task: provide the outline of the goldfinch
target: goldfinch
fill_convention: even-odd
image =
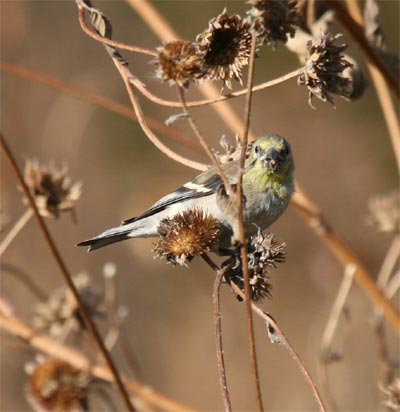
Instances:
[[[257,228],[266,229],[280,217],[287,207],[294,190],[294,163],[290,146],[284,138],[276,134],[270,134],[255,140],[251,145],[250,152],[246,160],[243,178],[244,212],[245,231],[249,235],[255,233]],[[175,191],[165,196],[139,216],[123,221],[121,225],[107,230],[97,236],[79,243],[78,246],[87,246],[89,251],[95,250],[108,245],[128,239],[142,237],[153,237],[158,236],[158,227],[162,220],[191,209],[202,209],[205,213],[210,214],[220,222],[221,226],[219,244],[220,249],[230,248],[233,231],[231,226],[232,218],[229,214],[230,207],[224,207],[220,197],[223,190],[223,184],[220,176],[213,166],[209,169]],[[237,182],[239,171],[239,161],[235,160],[221,165],[223,171],[233,187]]]

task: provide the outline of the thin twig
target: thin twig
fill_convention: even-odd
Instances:
[[[396,235],[393,239],[388,251],[384,259],[377,277],[376,285],[382,290],[385,289],[395,266],[400,256],[400,235]]]
[[[324,390],[326,399],[328,403],[328,410],[337,411],[337,406],[331,393],[328,381],[328,374],[327,367],[331,360],[332,351],[331,349],[333,338],[335,333],[347,299],[353,284],[354,275],[357,268],[353,265],[348,265],[345,269],[345,273],[338,291],[325,328],[321,342],[318,369],[319,378],[321,385]]]
[[[318,405],[320,412],[326,412],[324,405],[313,380],[300,357],[295,350],[293,346],[285,335],[280,327],[275,320],[269,314],[265,312],[252,302],[251,306],[254,313],[258,315],[259,317],[272,326],[277,333],[280,339],[284,344],[285,348],[287,349],[291,356],[296,362],[306,382],[309,386],[314,397]],[[232,287],[236,294],[237,294],[243,299],[245,299],[245,295],[238,286],[231,282],[230,286]]]
[[[222,333],[221,319],[220,304],[220,287],[224,277],[225,270],[221,269],[216,272],[216,277],[214,282],[213,295],[213,312],[215,328],[217,362],[219,375],[219,379],[222,396],[224,403],[225,408],[225,412],[229,412],[233,410],[232,409],[230,397],[227,384],[226,372],[223,352]],[[203,256],[206,261],[207,258]]]
[[[126,118],[136,121],[138,120],[134,113],[132,107],[124,105],[111,99],[99,95],[86,90],[74,85],[61,81],[53,77],[36,72],[19,65],[0,60],[0,70],[43,84],[53,89],[58,90],[64,93],[78,98]],[[194,151],[199,152],[201,148],[199,144],[194,140],[189,138],[184,134],[173,128],[167,126],[162,122],[145,115],[145,120],[151,129],[156,131],[166,137],[182,144]]]
[[[113,382],[114,378],[109,367],[103,364],[93,364],[89,358],[81,352],[70,346],[62,344],[56,340],[44,335],[38,333],[20,319],[14,316],[6,315],[0,311],[0,329],[17,337],[28,344],[33,348],[51,357],[55,357],[68,363],[78,369],[86,372],[99,379],[109,382]],[[195,411],[191,407],[184,405],[164,396],[157,392],[147,385],[142,385],[137,381],[123,376],[123,379],[126,384],[128,390],[132,393],[148,402],[156,408],[173,412],[186,412]],[[0,307],[2,303],[0,299]]]
[[[29,275],[19,268],[11,264],[5,262],[1,262],[1,273],[9,273],[24,284],[30,292],[34,294],[37,299],[44,302],[47,298],[46,292],[42,290],[40,286],[37,285]]]
[[[250,125],[252,94],[252,85],[253,87],[257,38],[253,32],[251,51],[249,65],[247,90],[245,110],[244,129],[241,138],[241,151],[239,163],[239,173],[236,193],[237,219],[237,225],[238,229],[236,232],[239,236],[241,260],[243,275],[244,287],[246,299],[245,304],[247,323],[247,331],[249,351],[250,363],[251,370],[256,399],[257,412],[263,411],[263,405],[258,368],[254,332],[253,320],[251,306],[251,293],[250,278],[248,266],[247,243],[247,238],[244,225],[243,179],[244,169],[246,157],[246,150],[248,142],[248,136]]]
[[[107,45],[116,47],[120,49],[134,52],[154,57],[158,55],[157,51],[153,50],[145,49],[141,47],[130,45],[113,40],[108,38],[104,38],[104,37],[96,33],[87,25],[83,14],[79,14],[79,18],[80,24],[83,30],[87,35],[91,37],[97,41]],[[87,5],[81,0],[76,0],[76,2],[79,6],[91,11],[91,7]]]
[[[400,170],[400,128],[398,120],[398,114],[391,98],[388,84],[386,82],[383,74],[375,64],[367,62],[368,69],[372,78],[388,130],[397,164],[398,169]],[[346,1],[351,17],[363,28],[364,23],[362,14],[359,6],[357,0],[346,0]]]
[[[326,5],[334,10],[338,19],[341,23],[348,31],[372,64],[379,70],[384,77],[386,82],[394,92],[398,99],[400,96],[400,87],[396,78],[390,73],[385,65],[377,55],[375,51],[366,38],[362,27],[356,19],[347,11],[342,2],[335,0],[325,0]]]
[[[306,382],[309,386],[314,397],[318,405],[320,412],[327,412],[314,382],[306,368],[304,363],[299,356],[291,343],[275,320],[267,313],[261,309],[253,302],[251,302],[251,307],[253,312],[265,322],[269,323],[274,328],[283,344],[297,364]],[[240,296],[245,301],[246,297],[242,290],[235,284],[231,281],[230,286],[236,294]],[[204,259],[209,266],[217,273],[220,269],[208,255],[205,255],[206,259]]]
[[[237,97],[244,96],[248,93],[248,88],[244,89],[210,99],[205,99],[186,102],[187,107],[191,108],[204,106],[223,102]],[[131,81],[141,93],[150,100],[160,105],[175,108],[182,108],[182,103],[177,101],[167,100],[159,97],[150,92],[146,87],[139,79],[136,78]],[[252,92],[258,92],[285,82],[300,75],[304,70],[303,66],[293,71],[279,77],[252,87]]]
[[[78,291],[67,268],[43,219],[38,210],[34,200],[25,182],[13,155],[10,150],[4,136],[0,134],[1,147],[5,154],[15,175],[25,194],[34,213],[40,229],[67,285],[71,291],[76,301],[80,313],[86,325],[91,332],[113,376],[115,383],[120,394],[123,399],[127,409],[131,412],[135,410],[130,400],[127,392],[116,367],[102,340],[101,336],[97,329],[81,299]]]
[[[121,65],[117,61],[113,60],[123,80],[133,107],[139,123],[142,129],[151,142],[161,151],[167,156],[172,159],[188,167],[198,170],[204,171],[208,169],[208,166],[202,163],[191,160],[180,155],[175,152],[162,143],[159,139],[152,131],[148,125],[145,119],[140,105],[129,79],[130,73],[126,67]]]
[[[24,227],[29,221],[33,214],[32,210],[29,208],[25,210],[25,211],[22,215],[7,234],[3,239],[0,245],[0,257],[2,256],[5,251],[15,238],[17,235]]]
[[[388,298],[388,299],[392,299],[397,292],[400,288],[400,268],[392,277],[390,281],[388,283],[386,289],[386,294]]]

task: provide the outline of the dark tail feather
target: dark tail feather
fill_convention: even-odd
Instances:
[[[97,237],[83,241],[77,244],[76,246],[88,247],[88,252],[104,247],[111,244],[125,240],[129,238],[128,233],[130,232],[127,232],[123,233],[106,236],[100,237]]]

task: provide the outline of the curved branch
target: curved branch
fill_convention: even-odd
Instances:
[[[85,20],[84,13],[79,13],[79,21],[82,29],[87,35],[91,37],[95,40],[103,44],[116,47],[122,50],[125,50],[155,57],[158,54],[157,51],[146,49],[137,46],[133,46],[106,38],[96,33],[87,25]],[[81,0],[76,0],[76,3],[81,7],[86,9],[90,11],[92,9]]]
[[[153,102],[163,106],[178,108],[182,108],[182,103],[180,102],[163,99],[151,93],[140,80],[136,79],[132,79],[132,84],[146,97]],[[194,107],[199,107],[222,102],[241,96],[245,96],[247,92],[247,88],[225,95],[210,99],[205,99],[187,102],[187,107],[191,108]],[[252,92],[258,92],[282,83],[299,75],[303,72],[304,68],[302,67],[277,78],[260,84],[256,86],[252,87]]]

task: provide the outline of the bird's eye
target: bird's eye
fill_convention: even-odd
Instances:
[[[259,155],[263,152],[262,151],[261,147],[257,145],[254,150],[255,150],[255,154],[258,155]]]
[[[283,151],[283,155],[285,156],[288,156],[289,154],[289,148],[287,145]]]

